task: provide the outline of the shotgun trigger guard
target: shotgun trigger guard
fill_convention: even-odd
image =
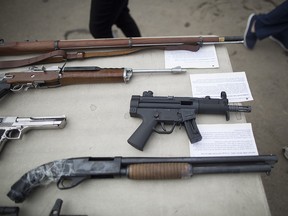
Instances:
[[[62,190],[69,189],[75,187],[84,181],[84,180],[89,179],[89,176],[63,176],[57,181],[57,185],[58,189]]]
[[[176,123],[173,123],[172,128],[169,130],[166,129],[165,124],[164,122],[160,122],[160,127],[161,125],[162,130],[159,130],[155,127],[153,128],[153,132],[154,131],[159,134],[171,134],[173,132],[176,125]]]

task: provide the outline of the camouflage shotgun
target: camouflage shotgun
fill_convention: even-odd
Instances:
[[[269,174],[274,165],[277,161],[276,155],[261,155],[259,156],[241,156],[219,157],[133,157],[88,157],[64,159],[54,161],[44,164],[29,171],[25,174],[13,185],[7,195],[9,198],[17,203],[23,202],[33,189],[51,182],[57,182],[58,189],[69,189],[81,184],[84,180],[91,179],[112,178],[124,176],[136,180],[144,180],[179,179],[192,177],[192,175],[199,174],[234,173],[240,173],[263,172]]]

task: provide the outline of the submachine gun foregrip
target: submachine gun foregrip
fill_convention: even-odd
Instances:
[[[160,134],[168,134],[172,133],[176,125],[184,125],[189,139],[191,143],[195,143],[201,140],[202,138],[196,123],[196,114],[218,114],[225,115],[227,122],[230,118],[230,112],[251,112],[251,106],[245,106],[229,105],[226,93],[221,91],[221,99],[214,99],[207,96],[203,98],[184,97],[164,96],[153,96],[153,91],[147,91],[143,92],[143,96],[135,95],[132,96],[130,104],[130,116],[140,118],[143,120],[141,124],[128,140],[128,143],[137,149],[142,151],[146,143],[153,131],[154,131]],[[165,125],[173,125],[170,130],[165,129]],[[161,126],[159,130],[157,124]]]

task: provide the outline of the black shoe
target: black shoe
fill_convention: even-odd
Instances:
[[[252,28],[256,20],[256,16],[255,14],[251,14],[248,19],[246,29],[244,35],[244,46],[249,49],[253,49],[257,41],[257,37],[255,32],[252,32]]]

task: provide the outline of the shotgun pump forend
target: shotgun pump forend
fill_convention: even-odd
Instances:
[[[67,189],[72,188],[83,182],[84,180],[91,179],[112,178],[124,176],[134,180],[165,179],[179,179],[191,177],[195,174],[235,173],[240,173],[259,172],[270,173],[274,165],[277,161],[276,155],[261,155],[259,156],[207,157],[121,157],[103,157],[98,158],[92,157],[73,158],[54,161],[40,166],[26,173],[13,185],[7,195],[9,198],[17,203],[23,202],[33,189],[39,186],[52,182],[57,182],[58,189]]]
[[[213,99],[208,96],[204,98],[183,97],[165,96],[153,96],[153,91],[144,91],[143,96],[135,95],[132,96],[130,104],[130,116],[140,118],[143,120],[141,124],[128,140],[128,143],[137,149],[142,151],[146,143],[153,131],[162,134],[168,134],[172,133],[176,125],[184,125],[190,142],[193,143],[200,141],[202,137],[198,129],[196,122],[196,114],[218,114],[225,115],[227,122],[230,118],[230,112],[251,112],[251,106],[246,106],[228,105],[228,100],[225,92],[221,92],[221,99]],[[168,130],[164,125],[172,125],[172,128]],[[156,127],[160,124],[160,128]]]

